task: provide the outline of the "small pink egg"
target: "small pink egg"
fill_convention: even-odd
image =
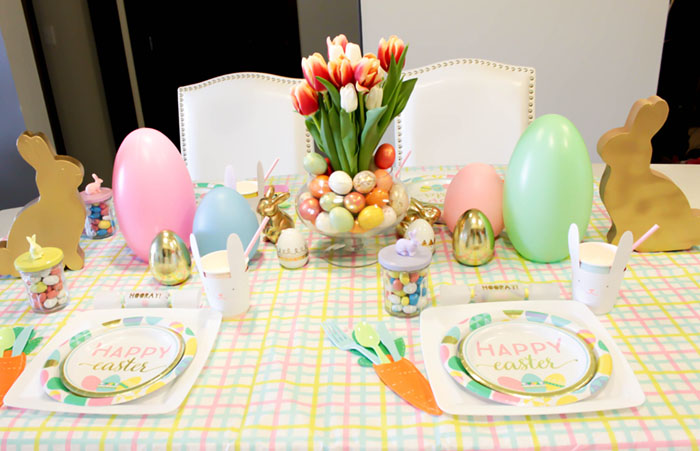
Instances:
[[[302,218],[313,223],[315,223],[316,218],[321,211],[320,202],[315,198],[308,198],[301,203],[299,207],[299,213]]]
[[[365,197],[361,194],[357,192],[351,192],[345,196],[343,201],[344,205],[351,213],[356,214],[360,212],[365,206],[366,202]]]

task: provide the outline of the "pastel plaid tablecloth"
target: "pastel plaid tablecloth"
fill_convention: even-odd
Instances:
[[[153,416],[109,416],[48,413],[0,407],[0,448],[72,449],[213,448],[330,448],[605,449],[698,449],[700,430],[700,250],[632,255],[617,307],[601,319],[631,365],[647,397],[639,408],[571,415],[500,417],[430,416],[409,406],[381,383],[372,369],[360,367],[352,355],[332,347],[321,332],[321,323],[331,318],[347,331],[359,320],[385,321],[391,331],[406,340],[408,357],[424,372],[418,319],[394,319],[381,306],[380,271],[377,265],[354,269],[335,268],[319,258],[313,258],[303,270],[281,270],[272,244],[261,245],[261,257],[251,262],[252,308],[243,319],[223,322],[211,356],[182,407],[172,414]],[[72,301],[63,311],[45,316],[30,312],[20,281],[0,277],[0,325],[32,326],[49,341],[74,313],[91,309],[95,294],[103,290],[161,289],[148,273],[147,265],[135,258],[120,234],[102,241],[82,241],[86,256],[85,269],[66,273]],[[492,282],[558,282],[563,296],[570,297],[570,269],[568,260],[553,264],[536,264],[522,259],[505,239],[497,239],[496,259],[484,266],[472,269],[458,264],[451,256],[451,238],[445,226],[436,226],[436,252],[429,275],[430,294],[435,298],[441,285]],[[587,239],[602,239],[610,221],[596,192]],[[404,179],[430,174],[455,174],[456,167],[404,169]],[[295,194],[304,180],[298,176],[273,178],[272,183],[287,184]],[[319,251],[323,239],[296,222],[313,247],[312,253]],[[196,273],[184,287],[202,287]]]

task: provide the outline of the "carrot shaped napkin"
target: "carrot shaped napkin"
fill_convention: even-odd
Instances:
[[[375,371],[382,382],[399,396],[410,404],[419,409],[436,416],[442,415],[442,411],[437,405],[431,388],[428,381],[422,373],[417,369],[413,363],[405,358],[401,358],[400,360],[384,364],[374,365]]]

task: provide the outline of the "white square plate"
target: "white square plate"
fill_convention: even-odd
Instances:
[[[115,414],[128,415],[159,414],[169,413],[177,409],[184,400],[205,364],[216,338],[221,322],[221,313],[208,309],[181,309],[155,308],[145,309],[134,309],[95,310],[78,313],[29,363],[4,398],[4,403],[10,407],[34,409],[44,411],[111,415]],[[40,382],[39,374],[50,353],[73,335],[87,328],[97,327],[103,322],[120,318],[145,315],[163,317],[178,321],[191,328],[197,339],[197,351],[191,364],[175,381],[147,396],[123,404],[106,406],[78,406],[59,402],[52,399],[46,394]]]
[[[427,375],[438,405],[446,413],[458,415],[504,415],[542,415],[583,412],[629,408],[641,405],[646,398],[629,364],[614,341],[594,314],[583,304],[573,301],[520,301],[479,303],[429,308],[423,311],[420,318],[420,326],[422,349]],[[527,406],[514,406],[496,403],[479,397],[468,392],[457,384],[447,373],[443,367],[439,357],[439,345],[447,330],[463,319],[481,313],[508,309],[517,309],[537,311],[564,317],[584,326],[605,343],[611,354],[613,362],[612,375],[605,387],[593,397],[566,405],[537,407]]]

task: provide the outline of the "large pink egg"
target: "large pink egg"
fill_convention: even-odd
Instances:
[[[488,164],[480,163],[472,163],[461,169],[452,180],[447,190],[444,206],[443,217],[449,229],[453,231],[455,225],[462,214],[468,210],[474,208],[478,209],[486,215],[493,229],[494,236],[498,236],[503,228],[503,216],[502,212],[503,196],[503,181],[494,168]]]
[[[150,245],[157,234],[166,228],[186,240],[191,234],[196,207],[193,184],[183,159],[174,144],[161,132],[148,128],[140,128],[130,133],[122,142],[115,159],[113,175],[113,188],[114,204],[120,229],[128,245],[141,260],[148,262]]]

